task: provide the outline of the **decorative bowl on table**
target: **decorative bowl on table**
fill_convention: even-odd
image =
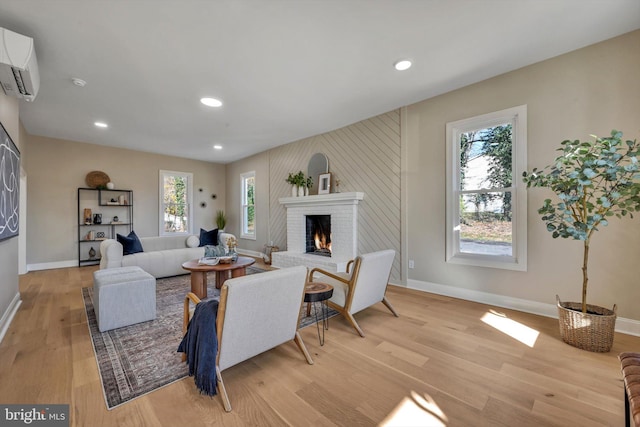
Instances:
[[[219,262],[222,264],[228,264],[232,263],[233,259],[233,257],[231,256],[222,256],[220,257],[219,258]]]
[[[198,264],[201,265],[210,265],[210,266],[219,264],[220,259],[217,257],[203,257],[198,260]]]

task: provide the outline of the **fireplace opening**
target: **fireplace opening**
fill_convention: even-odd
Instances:
[[[306,253],[324,256],[331,257],[331,215],[306,215]]]

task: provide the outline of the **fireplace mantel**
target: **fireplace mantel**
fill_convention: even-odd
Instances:
[[[289,197],[279,198],[279,203],[287,207],[298,207],[322,205],[326,206],[329,205],[347,205],[358,204],[364,197],[364,192],[348,192],[346,193],[334,193],[328,194],[297,197]]]

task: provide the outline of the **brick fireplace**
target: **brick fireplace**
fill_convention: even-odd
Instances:
[[[310,268],[318,267],[335,272],[345,271],[347,262],[358,255],[358,240],[357,236],[358,224],[358,204],[364,197],[364,193],[358,192],[351,192],[301,197],[290,197],[280,198],[279,202],[287,208],[287,250],[272,253],[272,265],[279,268],[304,265]],[[331,250],[329,257],[326,253],[322,254],[307,253],[308,249],[307,232],[308,216],[314,217],[325,216],[330,216],[330,234]]]

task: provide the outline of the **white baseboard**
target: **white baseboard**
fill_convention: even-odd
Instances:
[[[555,304],[549,304],[485,292],[421,281],[413,280],[407,280],[407,288],[466,300],[520,311],[553,318],[558,318],[557,308]],[[615,330],[618,332],[636,336],[640,336],[640,321],[632,319],[617,317]]]
[[[1,343],[15,315],[22,302],[20,297],[20,293],[17,292],[7,309],[0,319],[0,343]]]
[[[62,261],[46,263],[27,264],[27,271],[33,271],[53,269],[61,268],[76,267],[78,266],[78,260],[70,260],[66,261]]]

